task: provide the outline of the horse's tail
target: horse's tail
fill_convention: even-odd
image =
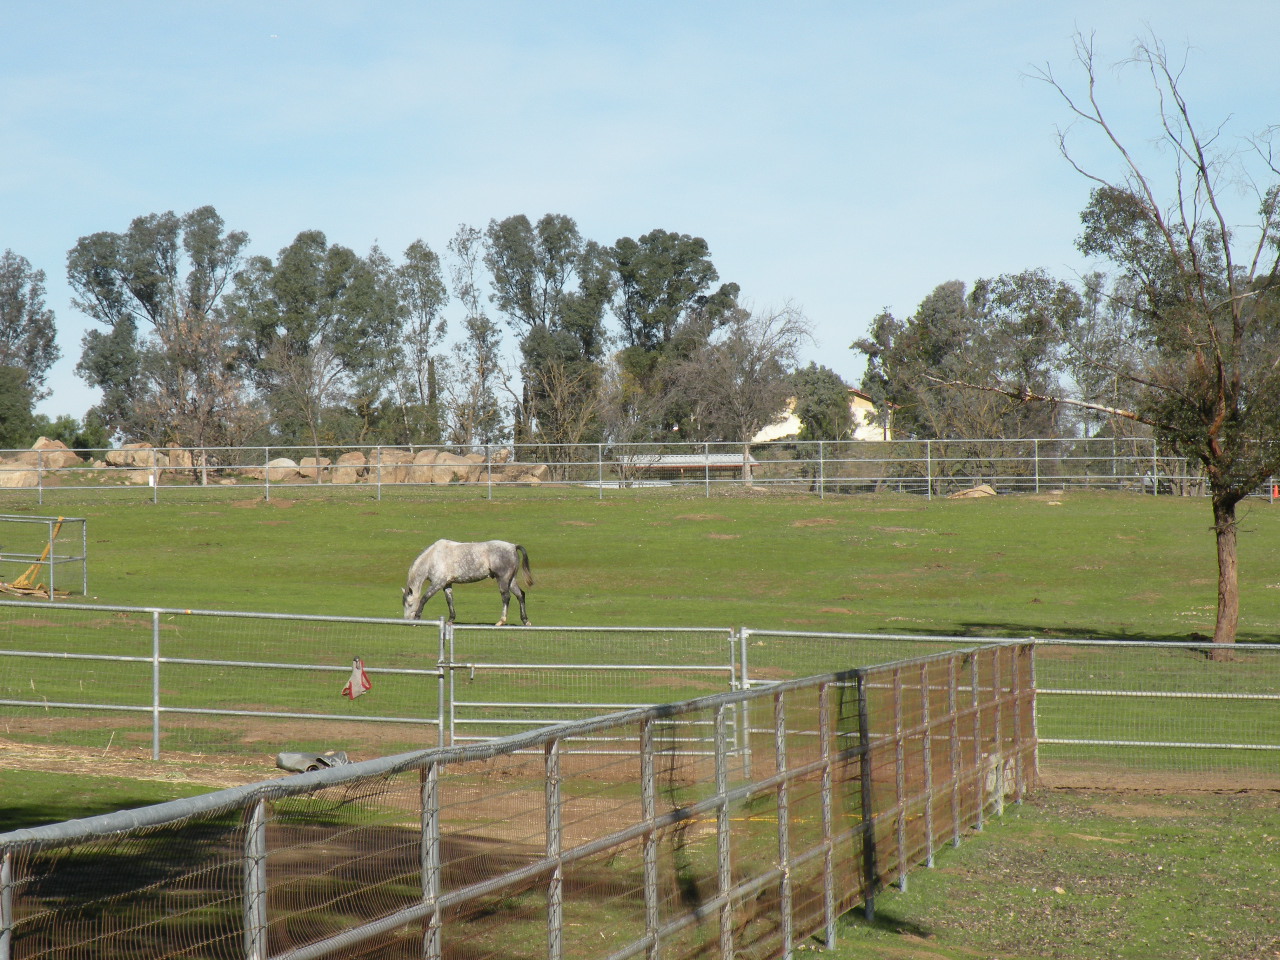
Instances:
[[[521,559],[519,568],[519,572],[523,574],[524,586],[530,586],[534,585],[534,580],[530,568],[528,555],[526,550],[522,545],[516,544],[515,547]]]

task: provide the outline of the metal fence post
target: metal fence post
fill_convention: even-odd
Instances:
[[[894,740],[895,774],[895,808],[896,812],[895,835],[896,835],[898,876],[896,884],[905,893],[908,885],[906,845],[905,753],[902,696],[902,681],[900,668],[894,667],[892,672]]]
[[[981,715],[979,683],[979,655],[975,652],[970,656],[971,688],[971,702],[973,717],[973,775],[975,779],[973,792],[976,807],[975,818],[975,829],[980,832],[984,829],[984,814],[982,758]]]
[[[824,441],[818,440],[818,451],[819,455],[818,460],[819,470],[818,479],[820,499],[825,499],[825,471],[824,448]]]
[[[750,710],[751,705],[749,700],[744,700],[739,706],[739,729],[742,740],[743,756],[743,778],[750,779],[752,775],[752,758]],[[746,628],[740,628],[736,636],[730,635],[731,661],[733,645],[736,639],[738,646],[738,652],[740,679],[740,690],[750,690],[750,683],[748,657],[748,635],[750,631]]]
[[[837,935],[835,881],[835,858],[832,757],[833,752],[830,701],[830,684],[823,683],[819,688],[818,714],[821,767],[821,805],[823,860],[823,902],[825,947],[829,950],[835,948]]]
[[[432,906],[424,936],[423,951],[424,960],[440,960],[442,953],[441,918],[438,901],[442,889],[441,880],[442,865],[440,843],[438,765],[432,761],[421,772],[421,854],[422,892],[423,902]]]
[[[554,864],[547,882],[547,960],[561,960],[563,953],[563,865],[560,861],[562,850],[562,822],[560,768],[559,762],[560,740],[556,738],[545,745],[545,804],[546,822],[545,855]]]
[[[996,794],[994,801],[994,814],[1002,817],[1004,808],[1004,766],[1005,762],[1002,719],[1003,695],[1001,685],[1003,676],[1000,663],[1001,648],[997,648],[992,651],[992,666],[993,728],[994,764],[992,786]]]
[[[931,441],[926,439],[925,443],[926,457],[926,499],[931,501],[933,492],[932,475]]]
[[[953,832],[952,846],[959,847],[961,834],[960,783],[961,750],[959,733],[957,664],[955,656],[948,657],[948,680],[947,707],[949,719],[949,743],[951,786],[951,807]]]
[[[6,850],[0,860],[0,960],[11,960],[13,932],[15,921],[13,909],[13,851]]]
[[[160,758],[161,742],[160,717],[161,711],[160,698],[161,694],[160,677],[160,660],[161,656],[159,610],[152,610],[152,759],[157,762]]]
[[[932,767],[932,743],[933,735],[930,706],[929,666],[926,662],[920,665],[921,713],[921,727],[923,731],[922,756],[924,779],[924,815],[926,846],[926,866],[931,868],[935,866],[934,847],[934,797]]]
[[[654,823],[656,816],[656,781],[654,752],[653,717],[646,717],[642,722],[640,734],[641,786],[641,814],[645,827],[642,844],[643,870],[642,879],[647,956],[648,960],[656,960],[660,956],[658,930],[660,919],[658,871],[658,841]]]
[[[863,843],[862,865],[865,891],[864,916],[868,923],[875,921],[875,898],[878,869],[875,830],[875,820],[872,793],[872,769],[871,742],[869,726],[869,710],[866,687],[867,679],[865,671],[858,669],[855,673],[857,690],[860,766],[859,778],[860,783],[861,828]]]
[[[778,691],[774,696],[775,765],[779,780],[777,787],[777,839],[778,862],[781,872],[779,905],[783,955],[789,957],[793,952],[793,890],[791,874],[789,800],[789,788],[790,774],[788,766],[786,717],[784,694]]]
[[[719,941],[721,957],[730,958],[734,957],[733,908],[730,894],[733,886],[731,870],[731,838],[729,808],[727,797],[728,789],[727,755],[728,751],[725,708],[722,703],[715,708],[714,718],[715,790],[717,807],[716,816],[717,848],[717,874],[718,892],[721,902],[719,913]]]
[[[244,949],[246,960],[264,960],[267,954],[267,890],[266,861],[267,853],[265,824],[266,816],[266,800],[259,799],[250,810],[245,837],[243,888],[242,896]]]

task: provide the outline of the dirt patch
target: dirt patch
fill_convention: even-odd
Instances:
[[[559,522],[561,525],[581,527],[591,527],[596,526],[596,522],[576,520],[564,520]]]
[[[248,784],[285,774],[274,766],[274,759],[253,761],[220,759],[215,757],[166,751],[160,761],[152,760],[148,751],[129,748],[117,748],[95,752],[69,747],[55,747],[0,739],[0,769],[8,769],[118,778],[131,780],[168,782],[181,781],[219,789]]]
[[[838,614],[845,615],[852,615],[853,611],[846,608],[834,607],[824,607],[819,610],[820,613]]]
[[[699,522],[708,521],[727,521],[728,518],[721,515],[711,514],[703,514],[685,514],[677,516],[673,519],[678,520]]]
[[[837,518],[827,517],[820,517],[816,518],[810,518],[794,521],[790,526],[798,528],[826,526],[830,526],[838,523]]]
[[[708,539],[721,540],[727,540],[740,539],[741,535],[714,533],[710,533],[706,535]]]

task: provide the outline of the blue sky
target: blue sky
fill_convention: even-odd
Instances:
[[[760,310],[794,303],[813,321],[817,340],[807,354],[856,384],[863,364],[850,345],[883,307],[905,317],[936,284],[1034,268],[1071,278],[1085,268],[1073,246],[1089,185],[1058,155],[1056,130],[1071,120],[1052,90],[1026,76],[1038,64],[1074,80],[1072,33],[1093,33],[1103,71],[1101,94],[1142,145],[1151,117],[1149,84],[1140,73],[1109,70],[1149,30],[1180,55],[1190,47],[1184,88],[1202,125],[1230,119],[1230,135],[1252,133],[1273,122],[1279,74],[1272,48],[1273,4],[1227,0],[1209,10],[1200,2],[723,2],[326,2],[322,0],[43,2],[0,6],[0,243],[45,271],[63,354],[40,412],[81,416],[97,397],[73,373],[87,319],[70,306],[65,254],[84,234],[123,230],[138,215],[213,204],[231,228],[249,232],[252,253],[273,256],[300,231],[314,228],[363,254],[375,242],[395,258],[418,237],[441,254],[459,224],[552,212],[573,216],[584,236],[606,243],[659,228],[705,237],[722,280],[740,283],[744,301]],[[1077,137],[1078,156],[1110,175],[1116,158]]]

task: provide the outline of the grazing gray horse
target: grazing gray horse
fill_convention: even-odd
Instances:
[[[477,582],[491,577],[497,580],[502,599],[502,616],[496,626],[506,625],[510,595],[513,590],[519,602],[521,620],[525,626],[530,623],[526,613],[525,594],[517,580],[517,574],[523,572],[526,587],[534,584],[524,546],[498,540],[464,543],[441,539],[422,552],[411,565],[403,595],[404,619],[419,619],[424,605],[436,593],[443,589],[448,604],[450,624],[456,620],[451,584]],[[424,592],[425,583],[431,584]]]

